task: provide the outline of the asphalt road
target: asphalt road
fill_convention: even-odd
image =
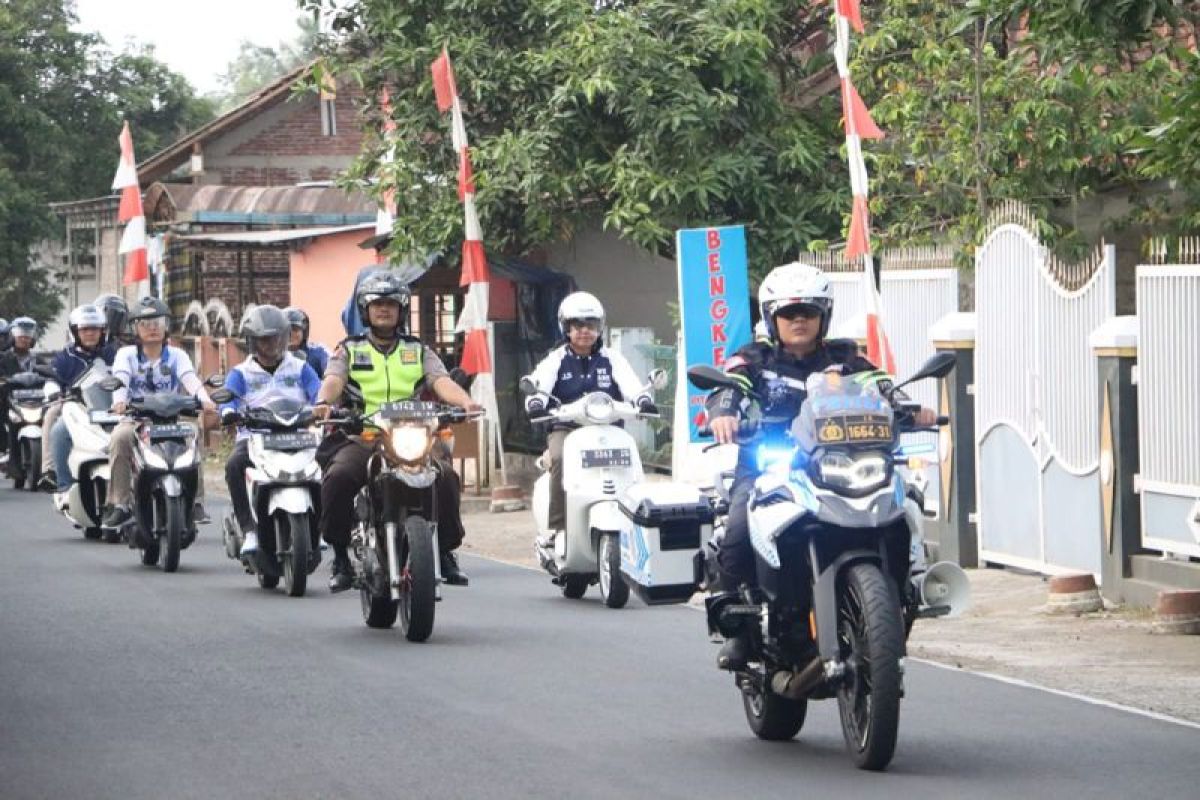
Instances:
[[[223,555],[215,525],[206,526],[174,575],[143,567],[127,547],[89,542],[53,513],[47,497],[0,490],[0,794],[1,798],[232,798],[787,797],[1200,797],[1200,730],[957,672],[910,663],[897,758],[883,775],[857,772],[845,754],[833,702],[812,704],[805,729],[793,743],[765,743],[750,735],[731,679],[714,668],[715,647],[707,641],[699,612],[684,608],[605,610],[592,592],[584,601],[565,601],[541,574],[475,558],[464,559],[472,587],[445,589],[432,640],[415,646],[395,631],[370,631],[361,621],[357,594],[329,595],[324,565],[309,596],[297,599],[263,591]]]

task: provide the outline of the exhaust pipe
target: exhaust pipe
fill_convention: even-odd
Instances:
[[[915,596],[919,599],[918,617],[958,617],[970,607],[970,583],[964,571],[954,562],[942,561],[935,564],[923,573],[916,575],[911,579]]]
[[[822,662],[819,657],[814,657],[812,661],[802,669],[794,672],[788,671],[778,671],[771,677],[771,688],[774,693],[792,700],[797,700],[806,696],[820,681],[823,675]]]

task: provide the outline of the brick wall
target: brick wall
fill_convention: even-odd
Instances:
[[[237,252],[229,250],[206,250],[202,256],[202,288],[204,301],[218,299],[225,303],[236,324],[246,305],[263,303],[286,306],[290,296],[288,252],[283,250],[267,250],[253,251],[253,265],[251,265],[248,251],[243,251],[240,284],[237,275]]]
[[[230,154],[236,156],[261,155],[274,157],[325,155],[355,157],[362,146],[361,124],[351,96],[342,94],[335,101],[337,136],[322,136],[319,104],[315,96],[289,103],[284,107],[291,109],[279,121],[236,147]]]

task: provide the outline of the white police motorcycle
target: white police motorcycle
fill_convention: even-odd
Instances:
[[[305,594],[307,577],[321,562],[317,530],[316,510],[319,506],[321,470],[316,461],[318,440],[311,407],[292,398],[273,398],[259,407],[248,408],[243,414],[225,418],[225,423],[244,425],[250,433],[248,449],[251,465],[244,476],[259,539],[259,549],[253,554],[241,555],[243,535],[232,509],[223,520],[223,539],[227,556],[241,563],[247,572],[256,575],[260,586],[265,589],[274,589],[282,576],[288,596],[299,597]],[[233,396],[228,390],[218,389],[211,394],[215,402],[227,402]]]
[[[709,596],[706,601],[710,632],[748,636],[753,653],[746,668],[734,673],[750,728],[762,739],[792,739],[804,725],[808,700],[837,697],[845,742],[857,767],[881,770],[891,761],[897,738],[907,632],[914,618],[959,615],[969,602],[969,584],[958,565],[942,563],[918,574],[913,570],[913,544],[922,542],[922,512],[896,468],[906,458],[897,454],[899,434],[912,430],[913,405],[900,402],[897,389],[915,380],[945,376],[953,367],[953,358],[938,354],[905,383],[882,392],[871,383],[833,370],[810,376],[801,410],[784,441],[764,441],[754,421],[743,422],[738,437],[743,444],[758,443],[761,472],[748,499],[749,536],[755,555],[758,586]],[[743,388],[713,367],[699,366],[688,370],[688,377],[699,389]],[[711,562],[706,568],[710,581],[715,570]]]
[[[111,476],[108,457],[109,440],[113,429],[122,417],[111,412],[112,392],[100,385],[110,377],[109,367],[98,360],[65,390],[60,418],[70,434],[72,445],[68,463],[73,486],[65,493],[55,495],[55,501],[59,511],[90,539],[98,539],[105,533],[100,526]],[[118,531],[108,531],[105,540],[113,544],[120,540]]]

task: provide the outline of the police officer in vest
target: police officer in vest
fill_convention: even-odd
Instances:
[[[384,402],[410,399],[427,387],[442,401],[471,411],[482,410],[451,377],[439,357],[415,338],[404,333],[409,311],[410,291],[394,273],[380,272],[363,281],[355,294],[356,310],[368,333],[343,340],[330,359],[319,393],[315,413],[322,418],[328,414],[329,405],[339,401],[348,382],[362,393],[366,413],[371,414]],[[321,531],[325,540],[335,551],[329,590],[337,592],[351,588],[354,573],[348,555],[354,498],[367,481],[367,465],[372,449],[354,437],[347,437],[326,451],[322,491]],[[437,489],[441,572],[446,584],[465,586],[468,582],[453,552],[462,541],[464,531],[459,513],[460,482],[449,463],[438,461]]]

